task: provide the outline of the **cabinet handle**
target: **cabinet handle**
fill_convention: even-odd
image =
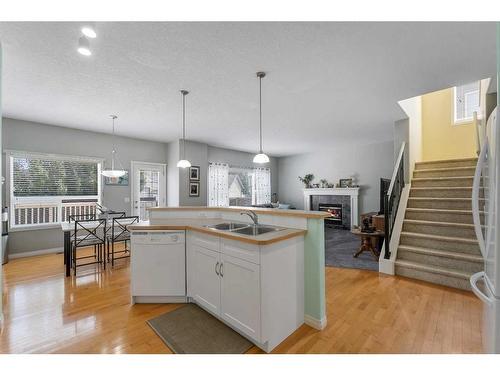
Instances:
[[[215,266],[215,272],[219,277],[218,266],[219,266],[219,262],[217,262]]]
[[[220,263],[219,270],[220,276],[223,277],[224,277],[223,270],[223,263]]]

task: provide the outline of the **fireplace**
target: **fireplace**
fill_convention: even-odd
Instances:
[[[323,211],[327,212],[331,215],[330,216],[325,218],[325,223],[327,224],[339,226],[343,226],[343,218],[342,214],[343,212],[343,208],[342,204],[332,203],[319,203],[319,211]]]

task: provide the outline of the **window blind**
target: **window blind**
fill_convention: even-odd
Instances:
[[[90,195],[94,196],[98,195],[98,163],[90,161],[70,160],[58,159],[39,156],[24,156],[22,157],[13,157],[12,162],[13,196],[18,197],[55,196],[83,196]]]

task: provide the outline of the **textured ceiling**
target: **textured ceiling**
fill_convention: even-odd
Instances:
[[[393,122],[403,116],[396,101],[435,90],[495,75],[495,23],[176,23],[104,22],[95,24],[99,37],[91,42],[93,54],[89,59],[75,52],[81,23],[16,23],[0,22],[0,38],[4,51],[3,84],[3,116],[101,132],[110,132],[109,114],[118,113],[117,134],[160,141],[170,141],[179,137],[181,129],[181,96],[178,90],[184,88],[191,92],[187,98],[187,135],[189,139],[246,151],[255,151],[258,147],[258,82],[254,72],[264,70],[269,74],[263,81],[264,150],[275,156],[311,151],[320,147],[331,147],[340,142],[372,142],[391,139]]]

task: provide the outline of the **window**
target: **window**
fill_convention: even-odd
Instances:
[[[251,206],[253,201],[253,196],[254,174],[252,169],[242,168],[230,168],[228,178],[229,202],[229,206]]]
[[[9,165],[10,215],[10,228],[29,228],[52,225],[68,220],[69,215],[76,214],[88,214],[95,213],[96,203],[100,202],[100,178],[101,160],[68,156],[15,152],[10,152],[8,156]]]
[[[271,189],[270,168],[255,168],[231,167],[226,164],[214,163],[209,164],[209,206],[248,206],[266,204],[271,203]]]
[[[479,119],[481,114],[480,109],[480,85],[479,81],[460,86],[454,87],[454,122],[457,123],[469,122],[472,121],[474,112],[477,112]]]

